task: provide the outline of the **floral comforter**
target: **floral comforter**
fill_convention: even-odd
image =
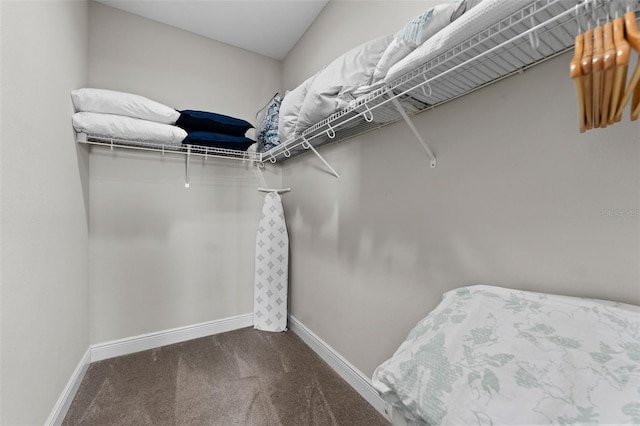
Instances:
[[[373,376],[373,383],[384,399],[414,424],[484,425],[575,424],[640,424],[640,307],[604,301],[521,291],[489,286],[471,286],[447,292],[436,309],[417,324],[393,356],[377,368]]]

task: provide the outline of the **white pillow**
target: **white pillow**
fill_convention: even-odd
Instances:
[[[77,132],[83,132],[90,135],[108,137],[119,139],[153,142],[165,144],[180,144],[187,135],[186,131],[176,126],[112,114],[107,114],[91,112],[79,112],[74,114],[72,120],[73,126]]]
[[[396,79],[435,58],[452,47],[466,40],[484,29],[506,17],[530,3],[530,0],[484,0],[473,3],[474,7],[466,12],[451,25],[444,28],[400,61],[390,68],[385,78],[386,84],[392,84]]]
[[[85,88],[72,90],[71,95],[76,111],[83,112],[91,112],[113,114],[142,119],[167,124],[175,124],[180,115],[180,113],[174,109],[162,104],[139,95],[103,89]]]
[[[410,53],[418,46],[402,38],[396,38],[395,36],[383,54],[374,71],[373,78],[373,82],[376,82],[384,78],[391,67]]]
[[[415,17],[394,35],[394,39],[389,45],[382,56],[375,69],[372,82],[374,83],[383,79],[391,67],[410,53],[420,45],[451,22],[454,15],[461,5],[462,0],[457,0],[451,2],[440,4]]]
[[[309,87],[315,78],[320,72],[318,72],[291,91],[287,91],[281,103],[280,107],[278,125],[278,137],[281,142],[285,142],[294,137],[295,133],[296,125],[300,109],[307,94]]]
[[[483,0],[463,0],[454,14],[452,15],[451,20],[452,22],[461,16],[466,12],[470,10],[481,2]]]
[[[369,41],[354,48],[337,58],[322,71],[314,80],[310,87],[300,110],[295,132],[300,133],[316,123],[326,118],[338,110],[341,104],[338,94],[347,94],[361,86],[370,84],[375,67],[387,47],[392,40],[392,36],[386,36]]]

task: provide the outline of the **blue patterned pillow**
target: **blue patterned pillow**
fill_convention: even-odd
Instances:
[[[280,144],[280,141],[278,135],[278,129],[279,113],[282,99],[277,93],[263,109],[258,113],[257,117],[258,121],[256,129],[256,136],[258,143],[257,152],[265,152]]]

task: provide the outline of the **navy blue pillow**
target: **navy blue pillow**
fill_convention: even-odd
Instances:
[[[203,111],[185,110],[180,112],[180,116],[176,122],[176,126],[180,127],[188,132],[199,131],[211,132],[237,136],[244,136],[247,130],[253,128],[252,124],[244,120],[224,115]]]
[[[188,133],[187,137],[181,142],[184,144],[199,145],[203,146],[228,149],[246,151],[250,145],[256,142],[243,136],[236,136],[218,133],[197,131]]]

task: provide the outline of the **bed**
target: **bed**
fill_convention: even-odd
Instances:
[[[523,291],[480,285],[460,288],[445,293],[440,304],[414,327],[394,354],[374,371],[372,383],[384,400],[392,406],[396,425],[453,425],[474,424],[491,425],[570,424],[640,424],[640,306],[597,300]]]

